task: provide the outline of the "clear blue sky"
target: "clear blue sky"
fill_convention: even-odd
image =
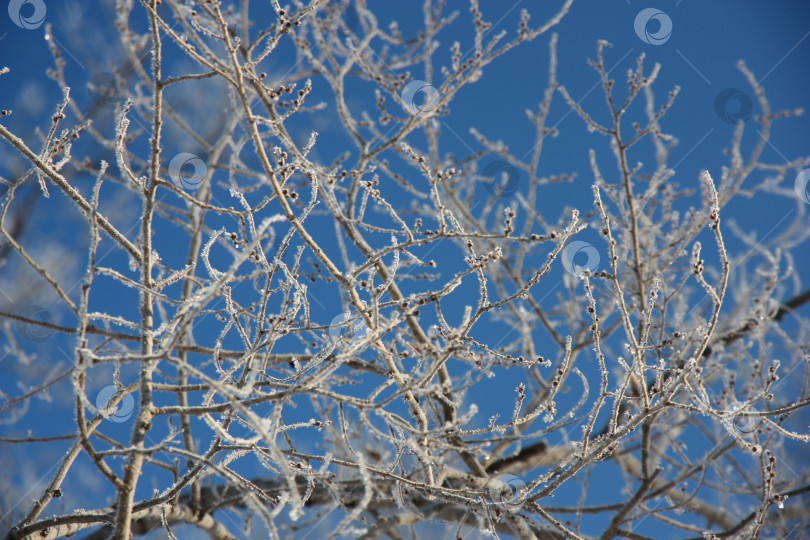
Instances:
[[[669,164],[677,172],[672,181],[698,189],[698,171],[708,169],[717,180],[729,159],[722,151],[730,146],[734,126],[730,121],[750,104],[744,148],[750,148],[758,127],[753,117],[761,113],[756,98],[735,63],[742,58],[765,90],[773,110],[804,108],[806,115],[777,122],[761,160],[779,164],[810,153],[810,70],[810,3],[803,1],[613,1],[577,0],[558,28],[558,80],[595,119],[605,119],[605,102],[599,79],[586,60],[595,57],[597,40],[606,40],[614,46],[605,52],[620,94],[624,93],[626,74],[643,52],[647,72],[658,62],[662,68],[655,87],[659,103],[675,85],[682,89],[673,107],[660,124],[680,141]],[[547,86],[549,33],[498,59],[485,70],[482,79],[459,93],[442,125],[442,153],[451,152],[461,158],[481,149],[468,129],[472,126],[493,140],[502,140],[519,157],[532,150],[534,133],[523,111],[536,108]],[[13,24],[5,9],[0,10],[0,68],[7,65],[12,71],[0,77],[0,109],[12,109],[15,114],[0,121],[37,149],[35,127],[47,132],[60,95],[57,85],[44,74],[54,66],[44,37],[44,25],[28,30]],[[84,109],[92,100],[85,82],[109,70],[108,62],[121,62],[120,50],[114,47],[113,11],[106,1],[48,0],[44,22],[53,24],[53,34],[62,49],[72,95]],[[605,170],[616,171],[605,137],[586,131],[584,122],[556,95],[548,124],[559,129],[560,136],[547,142],[541,162],[547,174],[577,173],[577,179],[541,204],[555,222],[564,205],[590,212],[592,175],[588,163],[588,150],[594,148]],[[26,341],[26,349],[38,355],[32,368],[0,352],[0,390],[15,397],[58,364],[64,370],[72,361],[73,340],[56,334],[43,341]],[[69,378],[53,388],[51,401],[35,400],[28,411],[13,423],[0,426],[1,436],[44,436],[73,432],[74,424]],[[12,482],[32,487],[31,493],[20,492],[24,512],[43,487],[39,483],[64,454],[65,443],[35,448],[0,444],[0,457]],[[42,246],[85,244],[86,229],[78,218],[53,211],[65,205],[52,186],[52,199],[36,202],[24,239],[30,247],[42,239]],[[764,242],[796,210],[793,200],[760,194],[750,200],[738,199],[726,209],[724,219],[736,221]],[[521,9],[530,10],[533,26],[542,23],[563,2],[500,2],[481,0],[481,9],[496,33],[503,29],[513,36]],[[490,381],[468,395],[468,402],[477,402],[481,424],[494,412],[510,414],[515,379],[506,377]],[[458,10],[461,17],[436,39],[441,43],[434,64],[446,65],[449,47],[458,39],[463,53],[471,47],[470,15],[467,2],[449,1],[447,11]],[[405,35],[415,32],[423,14],[417,3],[368,0],[382,26],[396,19]],[[326,162],[347,148],[330,108],[299,131],[303,139],[314,126],[322,132],[324,144],[317,150]],[[95,309],[117,309],[133,317],[135,293],[114,288],[108,297],[100,293]],[[638,13],[648,7],[663,12],[664,29],[652,20],[644,27],[658,44],[644,42],[633,25]],[[23,165],[7,142],[0,142],[0,176],[15,177]],[[109,493],[99,480],[69,476],[67,485],[91,493]],[[63,270],[69,286],[81,277],[87,260],[81,256]],[[165,253],[183,260],[186,248],[171,252],[178,239],[167,233],[157,240]],[[810,251],[805,247],[794,250],[795,264],[805,276],[810,276]],[[167,69],[196,71],[171,48],[167,49]],[[374,109],[368,88],[348,103],[354,111]],[[329,302],[338,298],[325,296],[320,308],[313,303],[324,325],[332,318]],[[12,305],[17,285],[0,271],[0,283]],[[288,66],[282,54],[270,58],[268,72],[283,72]],[[167,154],[189,150],[188,141],[168,140]],[[652,166],[655,160],[649,145],[634,158]],[[119,208],[121,221],[137,218],[141,208]],[[69,327],[75,323],[68,314],[53,310],[53,319]],[[742,256],[748,250],[729,237],[731,256]],[[125,440],[130,426],[123,423],[107,431]],[[315,94],[328,100],[331,93],[314,78]],[[68,506],[94,506],[85,498],[67,500]],[[110,113],[95,120],[109,131],[112,119]],[[587,230],[582,238],[596,243],[599,235]],[[759,183],[766,175],[756,172],[748,182]],[[435,253],[437,261],[457,255]],[[152,486],[144,483],[142,496],[148,496]],[[89,190],[92,180],[84,178],[81,185]],[[425,74],[414,70],[411,77],[419,80]],[[671,33],[665,36],[667,20],[671,22]],[[698,194],[688,204],[699,206]],[[506,401],[491,400],[501,392]],[[792,176],[783,186],[792,189]],[[304,407],[302,418],[312,414]],[[223,203],[228,194],[218,194]]]

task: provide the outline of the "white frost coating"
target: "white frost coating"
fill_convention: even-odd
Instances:
[[[356,527],[350,527],[344,530],[344,534],[350,537],[361,537],[366,534],[369,530],[368,528]]]
[[[209,259],[210,251],[211,247],[218,237],[226,231],[224,229],[220,229],[213,234],[202,250],[201,257],[202,258],[210,276],[217,281],[219,279],[225,274],[213,268]]]
[[[231,197],[238,198],[242,206],[245,210],[250,211],[251,209],[245,198],[242,193],[238,191],[234,188],[230,188],[229,192]]]
[[[139,273],[156,260],[136,231],[119,233],[100,213],[118,215],[117,199],[101,202],[102,173],[92,200],[68,190],[84,214],[95,242],[87,259],[87,287],[100,275],[120,281],[111,314],[96,311],[100,290],[84,298],[74,286],[63,295],[88,337],[67,350],[98,355],[65,375],[85,396],[74,396],[81,418],[98,399],[97,387],[120,381],[155,408],[155,433],[169,431],[164,440],[132,445],[131,431],[145,426],[138,417],[118,427],[102,422],[97,429],[119,439],[107,454],[120,470],[122,459],[165,447],[196,472],[183,478],[226,512],[245,513],[237,528],[203,515],[198,527],[214,536],[259,534],[281,539],[292,531],[291,512],[300,534],[367,536],[454,519],[494,537],[506,531],[521,537],[558,533],[524,505],[518,517],[498,503],[517,492],[508,480],[470,475],[441,437],[459,435],[485,467],[513,455],[513,445],[530,451],[499,472],[532,484],[540,502],[575,485],[598,492],[603,470],[622,469],[631,481],[642,467],[637,447],[642,419],[661,434],[644,469],[652,472],[666,458],[656,489],[659,503],[684,506],[687,524],[702,520],[711,531],[729,530],[719,504],[700,516],[699,501],[716,499],[711,482],[693,483],[685,499],[673,477],[684,465],[719,469],[729,461],[702,451],[687,455],[676,430],[688,428],[713,443],[724,415],[737,427],[765,407],[768,363],[782,353],[786,379],[805,352],[774,341],[790,333],[769,330],[786,292],[803,289],[791,262],[803,233],[779,236],[780,242],[759,242],[755,231],[735,236],[755,251],[719,286],[716,251],[706,254],[706,275],[691,275],[690,245],[711,235],[712,178],[699,168],[699,202],[669,179],[669,152],[658,121],[662,103],[648,95],[647,122],[617,101],[614,137],[606,137],[619,161],[618,171],[601,170],[592,148],[589,175],[586,160],[557,176],[533,156],[518,169],[531,176],[531,191],[489,205],[476,174],[494,159],[526,161],[496,139],[511,127],[483,136],[470,127],[481,150],[461,160],[431,138],[446,128],[435,111],[405,119],[430,140],[411,149],[397,133],[400,85],[423,72],[415,62],[392,80],[366,48],[378,23],[362,2],[346,6],[314,1],[301,35],[319,39],[315,51],[302,51],[316,62],[324,45],[337,55],[317,82],[317,95],[301,87],[301,71],[255,79],[252,71],[236,82],[241,98],[265,91],[263,99],[282,105],[255,114],[238,99],[224,99],[220,144],[207,150],[229,179],[195,196],[173,188],[166,207],[144,205],[132,215],[162,234],[167,225],[184,231],[182,245],[157,242],[168,259],[148,277],[155,310],[151,327],[138,316]],[[314,148],[319,135],[291,114],[332,87],[349,64],[368,73],[380,114],[340,107],[341,125],[362,135],[362,148]],[[441,80],[448,81],[439,102],[450,106],[456,92],[508,46],[474,6],[477,34],[472,60],[456,41]],[[768,184],[747,185],[743,196],[758,191],[794,196],[782,181],[804,163],[790,157],[770,166],[738,153],[735,138],[732,158],[714,187],[730,200],[748,169],[769,176]],[[611,132],[604,113],[573,101],[556,82],[556,40],[551,39],[547,102],[526,110],[539,142],[558,131],[545,122],[558,88],[591,130]],[[583,229],[610,259],[591,280],[557,268]],[[150,172],[148,130],[124,137],[124,127],[136,125],[124,117],[117,123],[124,143],[117,154],[127,166]],[[577,201],[558,201],[545,216],[533,205],[558,183],[571,183],[593,190]],[[151,519],[167,508],[166,527],[194,515],[172,506],[172,475],[152,485],[165,496],[152,504]],[[712,320],[698,280],[730,294]],[[760,474],[747,484],[743,466],[726,466],[728,480],[757,495]],[[203,40],[222,18],[203,9],[193,25]],[[297,190],[289,221],[273,197],[280,187]],[[126,172],[119,172],[129,196],[152,195]],[[503,234],[501,210],[530,213]],[[496,377],[501,391],[488,394],[485,411],[469,399],[487,388]],[[431,63],[433,33],[427,32],[425,80],[439,80]],[[798,401],[781,383],[771,411]],[[185,143],[165,133],[160,151],[169,156]],[[631,484],[606,503],[618,509],[635,492]],[[152,392],[137,392],[138,378],[154,371]],[[381,46],[401,58],[398,30]],[[23,373],[47,381],[61,375],[40,367]],[[621,529],[632,529],[645,514],[631,509]],[[534,37],[525,9],[517,39]],[[760,513],[777,506],[778,497],[754,499]],[[577,534],[579,524],[554,522],[561,536]],[[198,444],[185,444],[179,436],[190,421]],[[63,519],[55,501],[37,520]],[[132,476],[148,484],[151,467],[146,461]],[[717,346],[729,335],[745,358]],[[114,310],[128,297],[134,301],[125,318]],[[653,142],[629,156],[637,135]],[[276,44],[271,38],[255,52],[263,59]],[[773,480],[780,493],[792,488],[781,474]],[[76,408],[53,391],[67,417]],[[234,10],[224,16],[229,24],[247,22]],[[148,515],[140,495],[132,519]],[[38,388],[20,379],[18,395]],[[775,421],[767,440],[788,428]],[[643,89],[642,74],[630,81],[632,91]],[[41,159],[46,166],[61,158],[58,151]],[[581,351],[587,377],[573,364]],[[120,257],[102,260],[113,243]],[[745,450],[728,445],[729,459]],[[191,7],[180,6],[180,15],[191,18]],[[92,519],[112,514],[96,507]],[[785,512],[795,517],[795,496]],[[73,441],[73,452],[91,451]],[[726,498],[732,507],[744,493]],[[54,275],[54,284],[75,282]]]
[[[477,414],[478,410],[477,404],[471,403],[467,412],[458,419],[459,425],[464,425],[470,422],[475,415]]]
[[[283,221],[287,218],[282,214],[276,214],[266,218],[261,222],[260,226],[260,230],[263,231],[267,229],[271,224]]]
[[[157,339],[167,330],[168,326],[167,322],[163,322],[158,328],[152,331],[152,336]]]
[[[693,246],[692,253],[692,261],[693,265],[698,263],[697,262],[699,261],[701,249],[701,245],[700,242],[696,242]]]
[[[92,350],[88,348],[78,348],[76,351],[77,356],[84,364],[88,364],[93,362],[96,358],[96,356]]]
[[[173,273],[168,277],[162,280],[156,284],[155,289],[159,291],[166,287],[171,285],[184,278],[192,272],[196,265],[191,264]]]
[[[712,178],[707,170],[703,170],[700,174],[700,180],[708,196],[709,201],[712,207],[715,208],[718,206],[718,198],[714,183]]]
[[[304,155],[307,155],[314,146],[316,142],[317,138],[319,134],[317,131],[312,131],[310,135],[304,150]],[[307,87],[311,86],[310,85],[310,81],[308,79],[307,83]]]

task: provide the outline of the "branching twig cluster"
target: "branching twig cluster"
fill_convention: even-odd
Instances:
[[[524,538],[585,538],[594,535],[582,518],[598,516],[603,538],[644,538],[633,527],[650,517],[686,536],[755,537],[766,529],[778,537],[807,524],[801,499],[810,487],[808,472],[792,473],[785,443],[809,441],[788,422],[810,403],[807,325],[795,312],[809,297],[799,290],[790,250],[808,238],[803,212],[764,246],[724,218],[734,198],[760,189],[744,181],[767,170],[777,184],[808,161],[773,164],[760,161],[775,121],[794,113],[773,111],[753,74],[741,63],[762,110],[754,149],[743,151],[744,124],[736,129],[726,168],[676,183],[669,159],[675,140],[661,125],[679,92],[675,87],[660,104],[652,91],[660,70],[640,57],[621,91],[606,67],[609,43],[599,41],[593,66],[600,78],[608,110],[586,110],[558,80],[555,27],[571,6],[568,0],[542,25],[523,13],[517,30],[495,32],[478,2],[471,1],[470,51],[454,43],[447,65],[437,66],[436,36],[457,19],[438,2],[424,2],[424,30],[410,38],[394,23],[384,29],[366,2],[272,2],[273,21],[251,20],[247,3],[119,0],[116,19],[129,76],[116,78],[111,133],[75,101],[58,41],[49,40],[55,64],[50,74],[65,96],[40,141],[31,144],[0,123],[0,137],[30,163],[28,174],[4,182],[1,258],[24,260],[55,293],[65,324],[13,309],[3,313],[10,355],[23,363],[31,354],[12,329],[40,329],[69,340],[74,363],[16,396],[4,396],[0,411],[11,411],[71,380],[73,429],[59,437],[4,438],[0,444],[63,444],[67,450],[33,503],[5,515],[9,538],[53,538],[84,532],[87,538],[121,538],[188,525],[225,540],[258,522],[274,539],[328,523],[331,535],[399,538],[430,526],[460,537],[466,527]],[[457,93],[496,58],[539,36],[549,36],[548,88],[527,119],[537,132],[533,150],[523,157],[471,126],[481,149],[464,158],[445,152],[440,129]],[[34,188],[42,198],[59,192],[85,225],[75,249],[87,266],[78,286],[63,283],[19,237],[20,220]],[[614,170],[591,152],[590,171],[547,171],[542,149],[558,131],[547,122],[552,105],[566,102],[590,131],[602,134],[618,165]],[[66,478],[82,462],[115,493],[109,504],[80,500],[90,510],[57,510],[55,499],[66,495]],[[540,200],[577,176],[593,175],[593,199],[550,216]],[[468,396],[493,376],[513,392],[492,396],[499,414],[482,423]],[[329,161],[330,144],[306,123],[330,111],[335,114],[346,145]],[[609,505],[593,506],[590,498],[608,472],[623,478]],[[140,208],[131,227],[109,214],[111,193]],[[738,264],[727,246],[731,233],[751,245],[752,260]],[[703,207],[684,209],[683,202],[699,182]],[[194,110],[188,96],[208,91],[204,115]],[[271,60],[293,57],[285,73],[267,73]],[[591,245],[581,235],[594,222],[604,242]],[[549,497],[573,488],[582,492],[562,505]],[[370,90],[373,96],[359,112],[353,95]],[[641,164],[642,144],[654,147],[654,163]],[[646,121],[628,124],[628,113],[643,109]],[[114,160],[88,159],[99,148]],[[114,310],[106,300],[115,294],[123,300]],[[447,253],[458,254],[455,266],[443,263]],[[183,54],[182,70],[167,59]]]

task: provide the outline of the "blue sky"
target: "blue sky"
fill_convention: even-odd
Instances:
[[[765,90],[773,110],[805,108],[805,115],[777,121],[760,161],[778,164],[810,154],[810,92],[810,4],[805,1],[697,1],[659,2],[578,0],[554,32],[559,33],[557,80],[596,121],[606,121],[606,106],[598,75],[586,61],[595,58],[598,39],[613,44],[604,54],[619,95],[624,97],[626,73],[643,53],[646,73],[657,64],[662,65],[655,87],[658,104],[676,86],[681,88],[674,105],[660,125],[679,140],[669,165],[676,171],[673,181],[697,191],[684,205],[700,206],[698,172],[707,168],[717,180],[730,158],[722,152],[730,146],[736,118],[745,116],[744,150],[751,148],[759,126],[753,118],[761,112],[755,94],[736,66],[741,58]],[[547,86],[549,33],[497,59],[485,69],[481,80],[460,91],[441,121],[442,149],[460,159],[482,150],[469,130],[473,126],[492,140],[501,140],[520,158],[532,151],[535,140],[525,109],[536,109]],[[44,74],[53,65],[41,25],[31,29],[20,28],[0,10],[0,65],[12,70],[0,78],[0,108],[15,112],[0,121],[38,150],[35,127],[47,132],[60,95],[59,87]],[[95,98],[87,89],[87,81],[97,79],[125,58],[114,44],[113,11],[106,2],[50,1],[43,22],[53,26],[53,37],[64,53],[66,76],[75,100],[85,111]],[[604,171],[616,171],[606,138],[590,131],[558,94],[554,98],[548,124],[559,130],[559,137],[546,140],[541,163],[545,174],[577,174],[575,181],[555,191],[539,204],[555,223],[563,207],[592,211],[589,150],[593,148]],[[26,245],[54,250],[86,245],[86,228],[76,214],[64,214],[65,201],[53,186],[51,198],[36,201],[23,240]],[[24,340],[26,349],[37,355],[33,367],[6,356],[0,360],[0,390],[14,397],[57,365],[64,369],[71,363],[72,339],[54,334],[44,340]],[[734,221],[764,243],[795,217],[797,206],[793,199],[758,192],[754,197],[736,199],[724,211],[723,220]],[[62,434],[74,429],[69,378],[53,388],[51,402],[36,400],[17,422],[0,426],[4,437]],[[312,95],[329,103],[323,112],[303,117],[294,134],[304,141],[312,128],[321,131],[321,141],[314,151],[326,164],[350,147],[336,121],[331,91],[315,76]],[[13,482],[35,487],[33,493],[21,493],[26,501],[39,494],[38,483],[65,452],[63,442],[35,449],[0,444],[2,461],[14,464]],[[481,0],[484,17],[493,24],[492,35],[504,29],[513,36],[521,9],[528,9],[536,26],[557,10],[562,1],[500,2]],[[515,379],[506,375],[488,380],[466,397],[480,407],[477,424],[485,424],[491,413],[510,414]],[[450,1],[445,12],[459,10],[459,18],[440,36],[434,64],[447,65],[451,43],[458,40],[464,53],[471,47],[472,33],[467,2]],[[395,19],[405,35],[416,33],[423,14],[415,3],[368,0],[382,26]],[[99,282],[93,308],[136,317],[136,291]],[[164,258],[178,268],[186,256],[183,236],[163,222],[156,243]],[[109,211],[118,224],[135,224],[141,208],[126,205],[115,186],[109,186]],[[316,319],[328,324],[340,299],[333,290],[312,288]],[[14,177],[27,168],[7,143],[0,141],[0,176]],[[83,255],[57,269],[76,299],[86,260]],[[360,82],[347,103],[353,112],[374,109],[372,86]],[[166,73],[186,73],[198,70],[172,47],[166,47]],[[283,43],[265,67],[269,74],[281,73],[290,68],[290,45]],[[164,153],[166,163],[180,151],[201,152],[194,142],[168,136]],[[805,244],[792,250],[799,274],[810,275],[810,251]],[[449,250],[429,254],[450,275],[460,252]],[[7,305],[14,306],[19,287],[0,271],[0,287],[4,287]],[[641,10],[655,7],[657,20],[649,20],[641,34],[634,24]],[[113,109],[102,110],[93,120],[99,129],[111,131]],[[92,491],[104,491],[100,481],[69,477],[68,483]],[[653,147],[646,143],[632,157],[654,167]],[[748,249],[729,234],[726,239],[733,258],[746,256]],[[216,108],[209,116],[195,118],[202,134],[216,126]],[[76,323],[62,310],[49,307],[49,316],[68,327]],[[104,264],[126,269],[126,257],[110,251]],[[216,100],[216,87],[201,83],[196,98]],[[126,438],[129,424],[110,426],[108,432]],[[498,341],[502,328],[493,327],[491,335],[483,330],[477,337]],[[599,232],[587,229],[580,238],[598,244]],[[464,302],[446,307],[451,317],[459,318]],[[76,182],[88,193],[93,179],[81,176]],[[237,206],[224,192],[214,194],[222,204]],[[747,182],[758,184],[768,175],[756,171]],[[424,138],[416,133],[408,142],[423,148]],[[263,4],[251,14],[259,21],[266,14]],[[86,500],[68,500],[68,506],[91,506]],[[136,8],[136,26],[143,26],[143,11]],[[92,155],[115,162],[111,154],[98,151]],[[414,68],[410,77],[418,81],[426,75]],[[791,191],[794,177],[788,177],[781,187]],[[592,504],[608,501],[596,490]],[[302,402],[301,418],[313,414]],[[564,271],[560,265],[553,274],[558,282]],[[145,486],[139,496],[148,496],[152,487]],[[505,401],[491,400],[492,395],[508,396]],[[464,289],[475,295],[474,281]],[[334,232],[324,225],[324,239]],[[429,83],[439,86],[440,73]]]

